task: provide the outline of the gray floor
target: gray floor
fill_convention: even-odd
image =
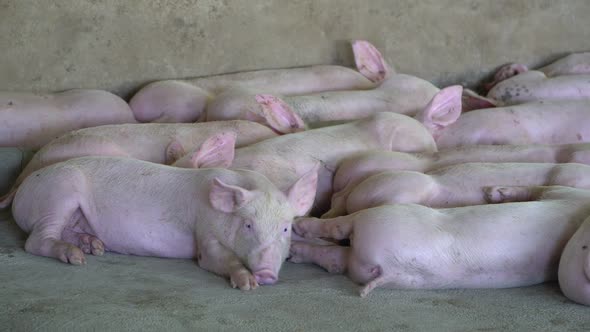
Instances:
[[[357,296],[358,287],[343,276],[333,276],[314,266],[285,264],[278,285],[262,287],[252,292],[242,292],[230,288],[226,280],[199,269],[193,261],[126,256],[107,253],[104,257],[88,257],[88,264],[82,267],[70,266],[53,259],[29,255],[23,249],[26,236],[10,218],[9,213],[0,213],[0,330],[48,331],[53,330],[195,330],[266,330],[271,331],[288,330],[421,331],[425,330],[450,331],[504,331],[508,330],[549,331],[567,330],[574,331],[590,331],[590,308],[572,303],[562,295],[556,283],[516,289],[486,290],[407,291],[377,289],[365,300]]]

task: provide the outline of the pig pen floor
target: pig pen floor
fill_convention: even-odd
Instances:
[[[247,292],[230,289],[228,281],[199,269],[192,260],[167,259],[127,256],[108,253],[101,257],[88,256],[88,265],[80,267],[67,265],[52,259],[27,254],[23,249],[26,236],[16,225],[8,213],[0,211],[0,331],[50,331],[73,330],[124,331],[202,330],[321,331],[333,330],[372,331],[396,330],[403,331],[505,331],[509,330],[528,331],[590,331],[590,308],[572,303],[562,295],[556,283],[516,289],[484,290],[405,291],[377,289],[366,299],[359,298],[357,286],[343,276],[333,276],[314,266],[285,263],[278,284]]]

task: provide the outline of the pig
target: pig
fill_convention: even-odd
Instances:
[[[586,305],[590,305],[590,257],[588,253],[588,249],[590,244],[590,217],[588,217],[575,233],[566,245],[562,253],[558,269],[558,279],[560,287],[565,296],[575,302]]]
[[[133,113],[126,102],[119,97],[109,92],[100,90],[75,89],[59,93],[49,94],[43,94],[8,92],[0,92],[0,112],[2,116],[0,120],[0,147],[16,147],[34,149],[38,149],[50,141],[72,130],[109,124],[136,123]]]
[[[84,156],[114,156],[129,157],[161,164],[171,164],[191,150],[195,158],[190,166],[185,164],[185,167],[228,167],[233,158],[234,146],[241,147],[277,136],[273,131],[264,126],[248,121],[221,121],[204,124],[130,124],[103,126],[83,129],[69,133],[50,142],[35,154],[16,180],[10,192],[0,198],[0,208],[5,208],[10,204],[17,187],[30,174],[38,169],[61,161]],[[181,162],[176,167],[183,167]]]
[[[285,69],[264,70],[212,76],[185,80],[174,80],[158,81],[147,85],[134,95],[129,104],[139,122],[193,122],[204,119],[208,102],[227,89],[247,88],[262,92],[291,95],[304,94],[323,91],[359,89],[370,89],[378,85],[394,71],[385,61],[379,51],[369,42],[361,40],[352,41],[352,47],[357,71],[341,66],[327,65]]]
[[[293,218],[305,214],[312,205],[317,181],[317,165],[311,168],[285,191],[280,191],[265,177],[253,171],[216,168],[200,169],[182,169],[129,158],[109,157],[81,157],[46,167],[31,174],[18,189],[12,208],[13,217],[20,228],[29,233],[24,249],[31,254],[56,258],[66,263],[77,265],[86,264],[85,254],[101,255],[106,251],[134,255],[173,258],[196,258],[200,267],[221,276],[229,277],[232,287],[244,290],[254,289],[260,284],[272,284],[277,281],[280,268],[288,252]]]
[[[502,102],[503,105],[515,105],[538,100],[549,101],[580,100],[585,100],[590,98],[590,74],[558,76],[549,78],[540,71],[528,71],[496,84],[488,93],[487,98],[494,99]]]
[[[521,163],[465,163],[439,169],[425,174],[413,171],[387,171],[371,176],[359,184],[350,194],[345,205],[348,214],[376,206],[401,203],[405,204],[412,203],[419,204],[435,208],[446,208],[485,204],[486,198],[483,191],[483,187],[497,186],[529,186],[552,185],[568,186],[585,189],[590,189],[590,166],[581,164]]]
[[[390,151],[367,151],[353,156],[342,161],[334,174],[333,189],[334,194],[331,199],[331,208],[321,217],[328,218],[335,217],[346,213],[346,202],[352,190],[368,177],[384,171],[395,170],[405,170],[425,173],[444,167],[463,163],[474,162],[520,162],[543,163],[581,163],[590,166],[590,143],[578,143],[574,144],[554,145],[485,145],[463,146],[431,153],[406,153]]]
[[[573,53],[557,60],[544,67],[534,70],[540,74],[539,78],[548,78],[566,75],[581,75],[590,74],[590,52],[585,52],[581,53]],[[501,67],[495,74],[492,81],[484,85],[484,90],[489,91],[499,83],[512,78],[513,77],[529,71],[528,67],[526,65],[517,63],[510,63]]]
[[[207,108],[206,121],[238,119],[250,120],[264,124],[278,132],[283,134],[296,132],[304,130],[316,123],[323,123],[332,121],[357,120],[379,112],[391,112],[413,116],[423,109],[440,89],[429,82],[413,76],[401,74],[393,74],[378,87],[370,90],[332,91],[308,95],[284,96],[284,97],[268,94],[256,94],[254,90],[242,88],[228,90],[213,100]],[[469,111],[475,109],[496,107],[496,102],[476,94],[472,91],[466,89],[463,98],[464,111]],[[278,125],[276,119],[286,119],[282,127]]]
[[[540,101],[511,106],[476,110],[461,115],[461,104],[462,86],[452,86],[442,90],[434,97],[426,108],[417,114],[415,118],[426,126],[432,134],[440,150],[465,145],[494,145],[559,144],[578,143],[590,141],[590,124],[586,120],[590,113],[590,100],[551,102]]]
[[[305,124],[327,121],[344,120],[356,120],[380,112],[393,112],[413,116],[427,104],[439,89],[429,82],[413,76],[401,74],[393,74],[378,87],[370,90],[331,91],[308,95],[283,96],[267,94],[256,94],[255,89],[231,89],[221,94],[211,102],[206,113],[206,121],[217,120],[242,119],[256,121],[277,130],[273,123],[268,122],[269,114],[276,114],[275,117],[293,119],[291,127],[279,128],[280,133],[286,133],[298,131],[305,129]]]
[[[289,261],[297,263],[316,263],[332,273],[347,273],[352,280],[364,286],[359,295],[365,296],[378,286],[400,289],[499,288],[527,286],[557,279],[560,256],[567,242],[590,213],[590,191],[567,187],[554,186],[550,187],[494,187],[485,189],[491,203],[519,199],[536,201],[480,205],[439,210],[415,204],[388,205],[362,210],[350,215],[329,219],[301,218],[294,223],[293,229],[296,234],[307,238],[350,239],[350,247],[334,246],[319,246],[303,243],[292,243]]]
[[[432,137],[424,127],[414,119],[404,115],[393,113],[378,113],[367,118],[346,124],[325,127],[273,138],[245,147],[236,150],[232,168],[240,168],[253,170],[262,173],[281,189],[286,188],[290,182],[299,177],[318,161],[322,164],[319,175],[318,191],[312,214],[326,210],[332,190],[332,182],[333,174],[338,164],[345,158],[369,149],[377,149],[391,151],[417,152],[421,151],[430,152],[436,151],[436,145]],[[185,162],[185,158],[191,158],[191,153],[182,158],[177,162]]]

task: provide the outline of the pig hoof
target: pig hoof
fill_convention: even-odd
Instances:
[[[98,256],[104,255],[104,245],[101,240],[91,235],[87,234],[80,234],[79,239],[79,246],[82,251],[87,254],[92,254]]]
[[[104,253],[104,244],[98,238],[94,238],[91,242],[91,253],[96,256],[102,256]]]
[[[230,279],[230,283],[233,288],[238,288],[241,290],[252,290],[257,288],[258,284],[255,278],[249,271],[245,270],[240,270],[231,275]]]
[[[69,263],[73,265],[85,265],[86,261],[85,256],[81,249],[72,245],[69,245],[61,259],[63,261]]]

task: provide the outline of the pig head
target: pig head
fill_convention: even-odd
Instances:
[[[243,289],[254,288],[258,285],[273,284],[278,280],[279,271],[288,254],[290,243],[292,222],[295,217],[305,215],[311,208],[314,200],[318,177],[318,164],[304,175],[297,180],[286,192],[278,192],[274,193],[247,189],[242,187],[229,185],[216,178],[212,183],[209,192],[209,202],[214,209],[222,213],[224,217],[211,224],[203,224],[202,229],[197,231],[199,235],[197,256],[201,267],[215,272],[215,268],[209,268],[224,255],[217,250],[224,247],[229,248],[249,270],[240,272],[247,276],[251,273],[253,277],[247,278],[230,269],[235,263],[225,261],[230,270],[231,287]],[[222,247],[211,246],[208,238],[203,238],[203,234],[212,234]]]

